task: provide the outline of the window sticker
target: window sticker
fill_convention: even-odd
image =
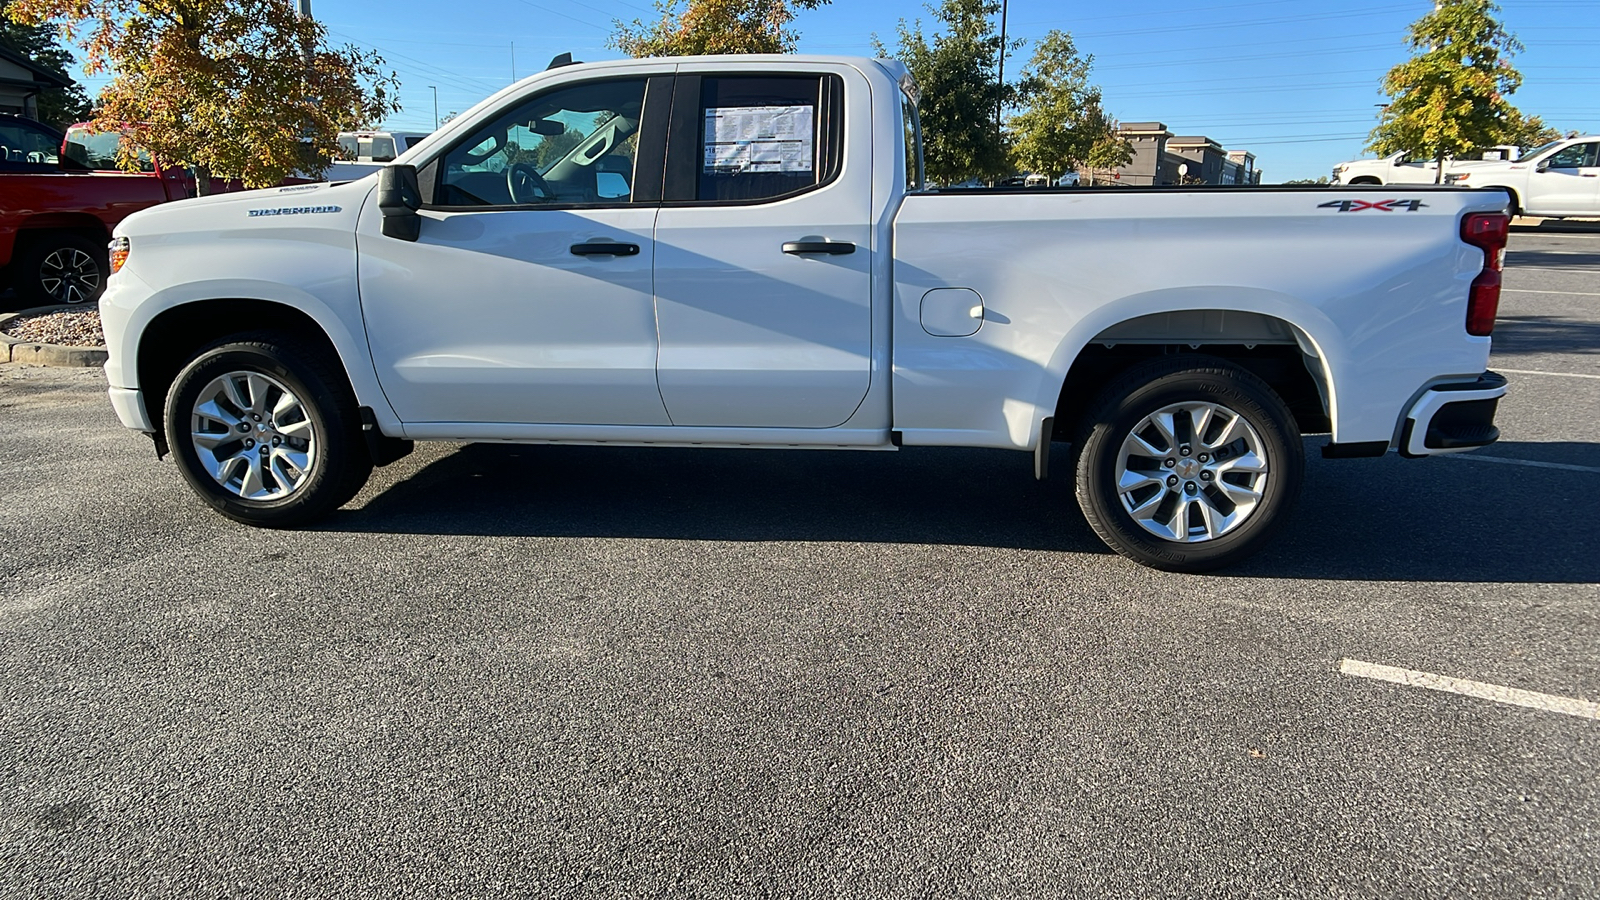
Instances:
[[[787,172],[812,172],[814,149],[813,124],[814,105],[793,106],[723,107],[708,108],[705,112],[704,147],[704,174],[716,174]]]

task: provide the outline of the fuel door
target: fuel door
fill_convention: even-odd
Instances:
[[[983,323],[984,309],[982,297],[970,288],[935,288],[924,294],[920,307],[920,323],[928,334],[936,336],[968,336],[977,332]]]

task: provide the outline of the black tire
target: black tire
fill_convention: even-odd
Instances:
[[[1375,177],[1368,176],[1364,176],[1352,180],[1349,184],[1353,186],[1368,185],[1372,185],[1377,186],[1382,184],[1381,180]]]
[[[353,498],[369,477],[372,466],[363,436],[356,401],[341,367],[328,351],[291,335],[270,331],[229,336],[201,350],[180,372],[169,390],[165,410],[165,431],[173,456],[186,481],[209,505],[228,518],[253,526],[279,528],[304,525],[328,514]],[[283,496],[259,499],[242,496],[242,488],[226,487],[199,458],[203,450],[191,436],[199,419],[195,408],[203,394],[229,373],[257,374],[275,382],[299,399],[296,422],[308,422],[315,444],[309,463],[292,487],[281,472],[269,467],[264,481],[283,492]],[[234,448],[218,447],[213,459],[242,452],[243,443]],[[264,436],[260,449],[265,455],[268,445]]]
[[[1259,550],[1279,532],[1299,493],[1304,471],[1303,447],[1293,416],[1275,392],[1257,376],[1223,359],[1199,355],[1162,357],[1133,367],[1106,388],[1080,426],[1074,445],[1077,501],[1093,530],[1115,551],[1141,564],[1168,571],[1203,572],[1230,566]],[[1260,498],[1235,523],[1215,536],[1196,535],[1193,544],[1164,537],[1139,524],[1119,493],[1117,468],[1125,441],[1146,419],[1168,407],[1184,403],[1211,404],[1240,415],[1251,430],[1245,439],[1255,441],[1268,466],[1262,481],[1247,472],[1222,471],[1224,453],[1237,465],[1244,445],[1235,439],[1207,458],[1214,471],[1200,464],[1200,452],[1191,446],[1191,454],[1171,453],[1176,469],[1159,460],[1161,484],[1142,487],[1127,494],[1130,504],[1159,496],[1149,490],[1172,494],[1150,513],[1153,520],[1163,509],[1172,510],[1170,534],[1178,534],[1180,516],[1185,537],[1205,530],[1221,505],[1230,507],[1224,518],[1239,510],[1228,498],[1214,499],[1221,488],[1240,485],[1259,490]],[[1191,435],[1202,413],[1174,416],[1173,429],[1182,438],[1185,420]],[[1143,455],[1130,458],[1125,468],[1136,477],[1134,461],[1147,462]],[[1217,440],[1227,436],[1218,424],[1206,429]],[[1155,432],[1150,440],[1158,449],[1171,450]],[[1180,469],[1186,476],[1170,483]],[[1184,494],[1192,483],[1199,491]]]
[[[105,289],[109,270],[109,259],[107,247],[71,232],[24,232],[27,242],[17,255],[12,276],[13,285],[18,295],[33,305],[85,304],[97,301]]]

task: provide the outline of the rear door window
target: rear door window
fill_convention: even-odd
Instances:
[[[786,76],[732,75],[680,78],[674,113],[675,132],[671,150],[669,201],[752,203],[802,193],[830,180],[837,171],[839,133],[837,109],[842,97],[842,85],[836,76]],[[693,105],[680,112],[677,104]]]

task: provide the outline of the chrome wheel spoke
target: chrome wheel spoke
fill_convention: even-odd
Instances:
[[[301,439],[310,437],[312,429],[311,422],[307,419],[301,420],[285,424],[280,421],[276,426],[278,433],[286,437]]]
[[[1176,450],[1178,446],[1176,431],[1175,414],[1178,408],[1174,407],[1169,411],[1164,411],[1151,416],[1148,423],[1156,428],[1168,445],[1168,452]]]
[[[242,482],[239,491],[240,495],[248,499],[253,499],[267,490],[264,480],[259,454],[244,454],[246,465]]]
[[[1122,473],[1118,486],[1119,493],[1126,493],[1145,486],[1162,484],[1164,479],[1157,474],[1133,470],[1129,470]]]
[[[1250,451],[1217,464],[1216,471],[1220,474],[1234,472],[1265,473],[1267,469],[1267,462],[1254,452]]]

